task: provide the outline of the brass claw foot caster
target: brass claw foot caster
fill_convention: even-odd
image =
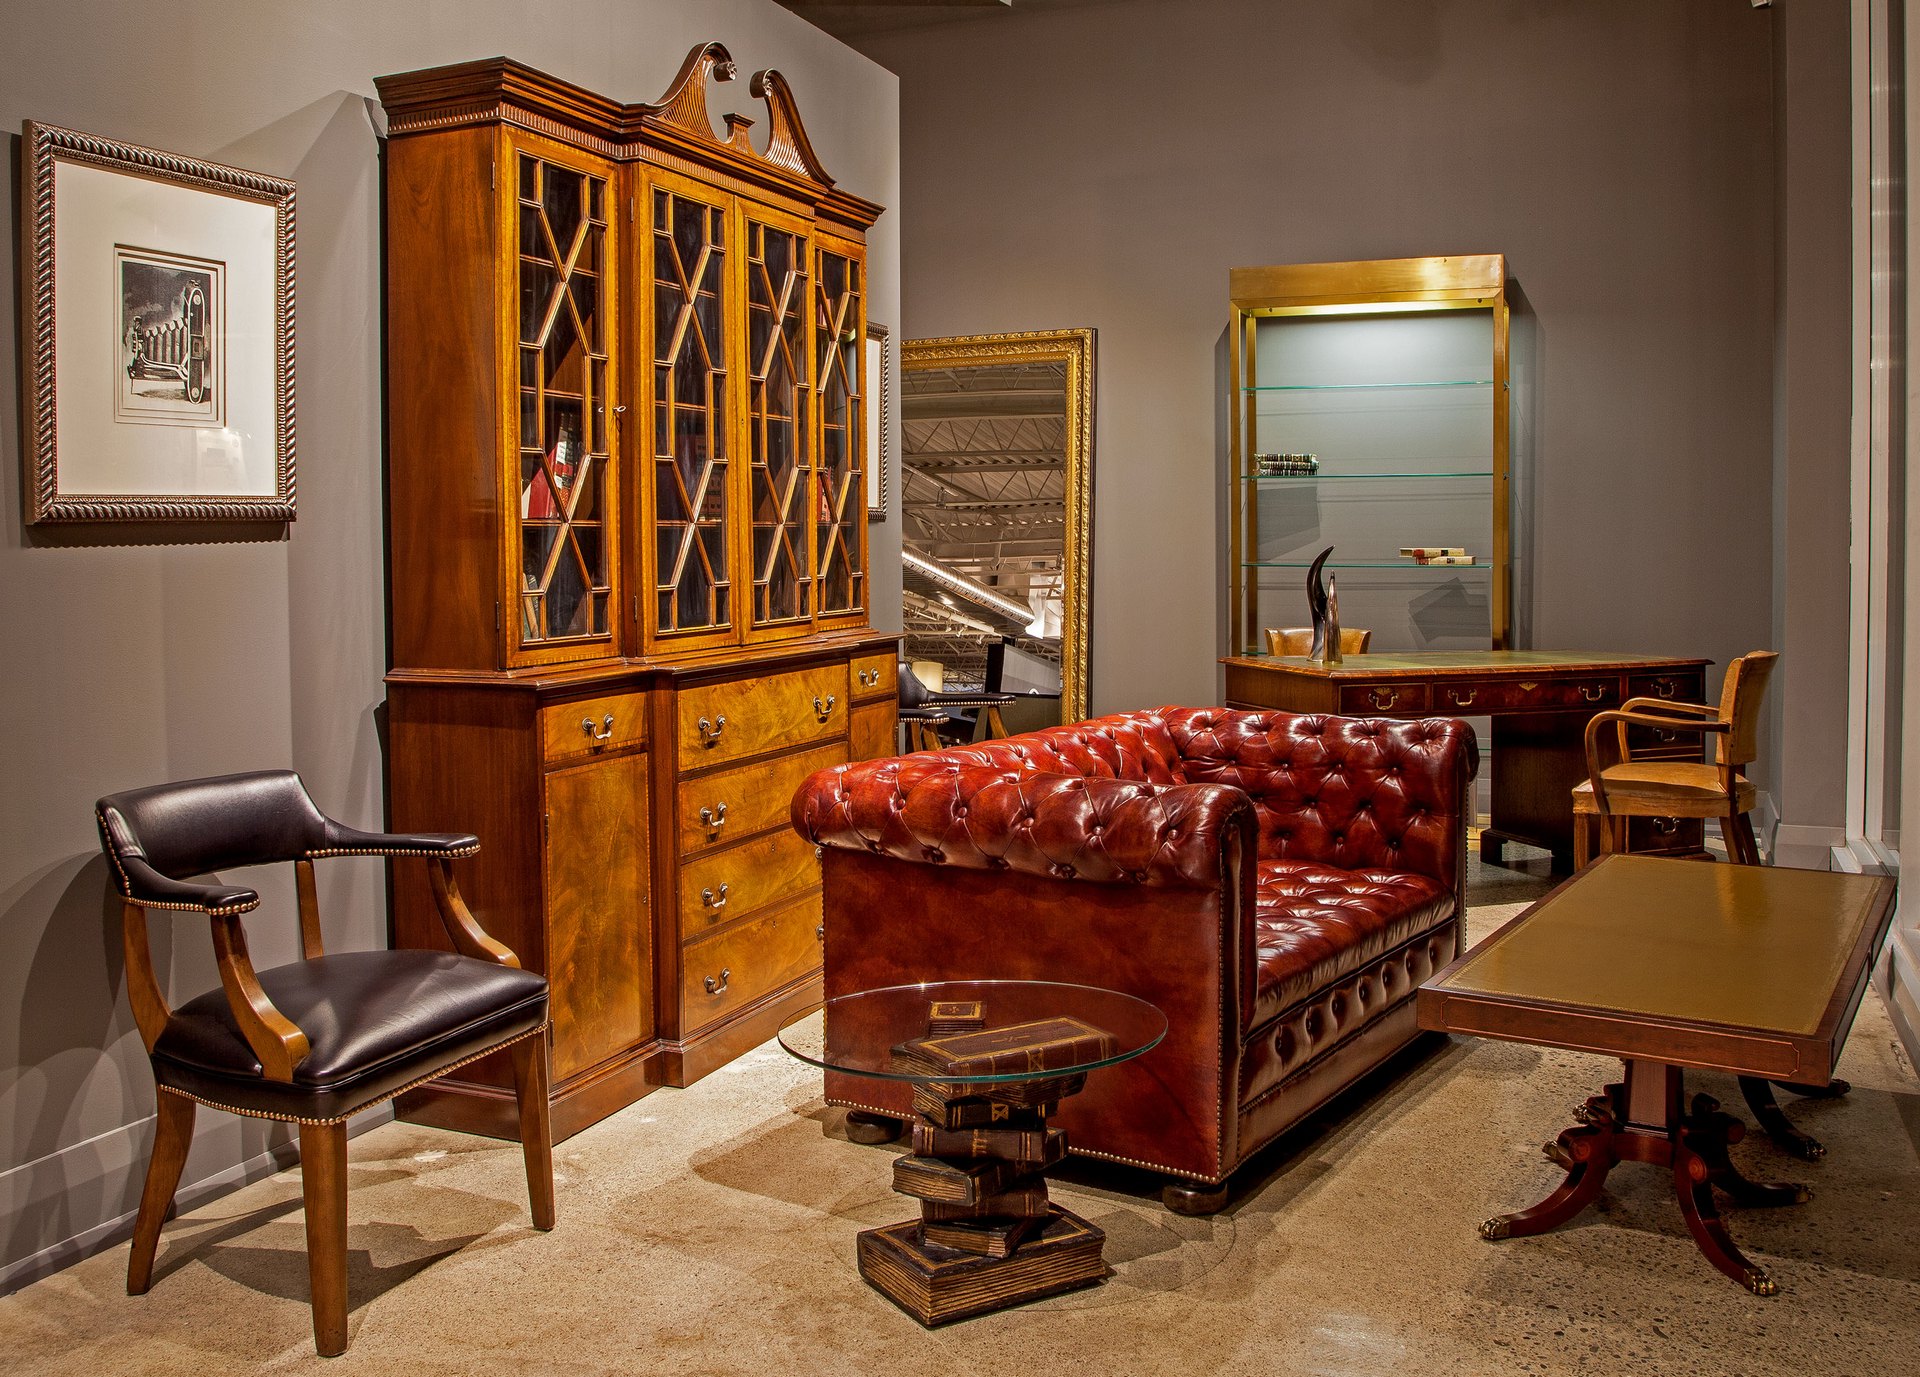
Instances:
[[[1754,1295],[1764,1297],[1772,1297],[1778,1294],[1778,1285],[1767,1272],[1758,1268],[1749,1268],[1741,1279],[1744,1286]]]
[[[1572,1171],[1577,1164],[1566,1148],[1556,1141],[1550,1141],[1543,1144],[1541,1150],[1545,1157],[1563,1170]]]
[[[1495,1216],[1482,1221],[1477,1228],[1478,1235],[1485,1241],[1498,1241],[1510,1237],[1510,1223],[1504,1216]]]

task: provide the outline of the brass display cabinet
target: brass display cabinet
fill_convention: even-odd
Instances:
[[[1315,555],[1330,544],[1343,625],[1371,629],[1373,651],[1511,648],[1515,643],[1513,432],[1509,284],[1502,255],[1478,255],[1238,268],[1230,271],[1229,637],[1231,654],[1265,654],[1265,629],[1306,624],[1305,579]]]

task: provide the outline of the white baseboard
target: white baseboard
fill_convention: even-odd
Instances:
[[[1773,828],[1772,844],[1765,849],[1772,863],[1783,866],[1813,869],[1829,869],[1834,850],[1847,844],[1844,828],[1838,827],[1780,823]]]
[[[155,1119],[152,1115],[0,1173],[0,1219],[17,1219],[28,1202],[71,1189],[74,1182],[92,1182],[119,1198],[137,1198],[139,1182],[144,1178]],[[114,1215],[0,1268],[0,1297],[130,1238],[138,1207]],[[299,1156],[297,1142],[290,1141],[182,1185],[176,1195],[176,1213],[189,1210],[295,1164]],[[357,1118],[349,1126],[350,1138],[392,1119],[391,1105],[383,1105]],[[131,1180],[130,1193],[115,1189]]]
[[[1885,1003],[1897,1036],[1900,1040],[1910,1065],[1920,1069],[1920,930],[1896,928],[1891,934],[1875,973],[1875,984]]]

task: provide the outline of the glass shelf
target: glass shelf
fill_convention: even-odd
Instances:
[[[1241,390],[1247,393],[1334,392],[1377,391],[1404,389],[1451,388],[1490,388],[1495,385],[1492,379],[1460,379],[1417,382],[1393,382],[1326,384],[1264,384],[1243,386]]]
[[[1352,561],[1348,562],[1329,562],[1321,567],[1331,570],[1354,569],[1389,569],[1413,572],[1457,573],[1472,571],[1489,572],[1493,566],[1485,560],[1472,564],[1419,564],[1409,559],[1389,562]],[[1291,561],[1242,561],[1242,567],[1252,569],[1308,569],[1313,565],[1311,560]]]
[[[1255,483],[1317,481],[1370,481],[1389,480],[1400,481],[1434,479],[1492,478],[1492,469],[1481,470],[1436,471],[1352,474],[1333,474],[1321,473],[1305,474],[1243,475],[1241,480]]]

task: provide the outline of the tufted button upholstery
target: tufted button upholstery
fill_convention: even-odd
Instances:
[[[1353,872],[1314,862],[1262,859],[1257,866],[1254,938],[1257,968],[1256,999],[1250,1022],[1260,1025],[1312,992],[1327,987],[1417,935],[1443,923],[1451,914],[1455,895],[1428,877],[1379,869]]]

